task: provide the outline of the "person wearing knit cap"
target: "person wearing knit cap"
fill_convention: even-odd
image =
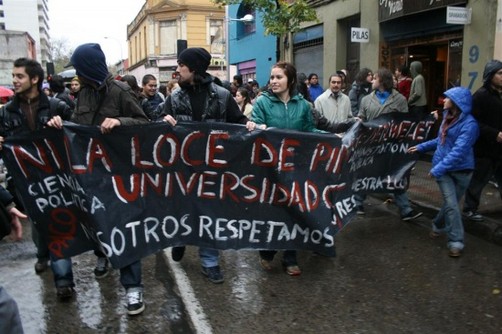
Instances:
[[[477,212],[483,189],[493,177],[497,183],[499,193],[502,199],[502,62],[499,60],[491,60],[485,66],[483,77],[483,85],[473,94],[473,114],[479,123],[480,131],[480,135],[474,147],[475,160],[476,160],[474,173],[466,193],[464,204],[463,212],[466,217],[473,221],[483,221],[483,216]]]
[[[98,44],[88,43],[78,46],[71,57],[71,63],[74,67],[81,83],[81,87],[74,112],[71,117],[71,121],[78,124],[99,126],[102,133],[111,133],[115,127],[142,124],[150,122],[137,102],[136,98],[128,84],[117,80],[108,72],[105,55]],[[120,269],[120,282],[126,290],[127,306],[128,315],[137,315],[144,311],[142,276],[141,271],[141,262],[137,261]],[[107,258],[97,253],[98,259],[95,272],[97,278],[106,276],[108,263]],[[62,128],[62,119],[54,118],[47,125],[57,128]]]
[[[249,130],[253,130],[255,125],[244,116],[229,91],[215,84],[211,75],[206,72],[211,60],[211,55],[204,48],[188,48],[181,52],[178,58],[177,74],[178,72],[180,89],[175,90],[167,98],[160,116],[164,121],[174,126],[180,121],[224,121],[224,122],[245,124]],[[219,251],[215,249],[204,248],[200,247],[199,252],[203,273],[211,283],[223,283],[224,279],[219,264]],[[172,254],[173,260],[180,261],[184,255],[185,247],[181,245],[172,248]]]

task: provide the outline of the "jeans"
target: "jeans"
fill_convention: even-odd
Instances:
[[[479,204],[483,189],[491,178],[493,175],[499,186],[498,190],[502,198],[502,163],[494,161],[489,158],[476,157],[475,170],[465,195],[464,211],[478,211]]]
[[[122,285],[126,290],[130,288],[143,288],[142,281],[142,272],[141,261],[137,261],[120,269],[120,281]]]
[[[21,321],[17,304],[13,298],[8,294],[2,286],[0,286],[0,333],[19,334],[24,333]]]
[[[55,257],[55,256],[51,254],[50,259],[51,268],[54,276],[55,285],[58,289],[58,287],[73,287],[75,286],[73,278],[72,265],[71,258],[65,258],[59,259]]]
[[[444,203],[443,206],[435,218],[433,219],[432,230],[438,233],[447,233],[448,241],[447,245],[449,249],[454,248],[461,250],[464,248],[464,229],[460,209],[459,202],[466,190],[472,177],[472,172],[449,172],[436,180],[442,194]]]
[[[199,255],[201,263],[202,266],[208,268],[216,266],[219,264],[219,251],[216,249],[206,248],[200,247],[199,250]]]

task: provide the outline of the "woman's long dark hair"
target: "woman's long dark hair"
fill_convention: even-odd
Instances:
[[[244,101],[241,110],[244,113],[246,105],[250,103],[251,103],[250,95],[248,89],[244,87],[239,87],[241,88],[238,88],[237,92],[239,92],[244,99]]]
[[[284,72],[288,80],[288,84],[289,96],[293,96],[297,90],[297,71],[293,64],[286,62],[282,61],[277,63],[271,68],[278,68],[283,69]]]

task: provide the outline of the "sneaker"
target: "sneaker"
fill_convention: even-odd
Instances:
[[[180,246],[182,247],[173,247],[171,251],[171,256],[173,260],[174,261],[179,262],[183,258],[185,250],[185,246]]]
[[[145,308],[145,305],[143,301],[143,292],[137,288],[132,288],[128,289],[126,294],[127,300],[127,313],[130,315],[135,315],[139,314],[143,312]]]
[[[461,255],[461,250],[457,248],[451,248],[449,251],[449,256],[452,257],[457,258],[455,257],[460,257]]]
[[[423,214],[422,212],[418,212],[414,210],[412,210],[407,214],[401,217],[403,221],[410,221],[415,219],[419,217]]]
[[[102,278],[107,276],[108,274],[108,259],[105,257],[97,257],[96,268],[95,266],[94,273],[96,278]]]
[[[361,205],[356,207],[356,211],[357,215],[365,215],[365,210],[363,206]]]
[[[47,270],[48,268],[48,259],[44,258],[39,258],[35,264],[34,267],[37,274],[41,273]]]
[[[224,278],[219,266],[217,265],[218,266],[208,267],[202,267],[202,274],[203,274],[207,277],[210,282],[217,284],[222,283],[224,282]]]
[[[71,299],[74,295],[74,288],[69,286],[65,286],[63,287],[57,287],[57,297],[59,301],[67,301]]]
[[[469,220],[479,222],[485,221],[484,220],[483,216],[475,211],[464,211],[464,214]]]

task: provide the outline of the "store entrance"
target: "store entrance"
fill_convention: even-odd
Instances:
[[[449,40],[445,40],[432,43],[391,47],[392,62],[393,66],[392,70],[399,66],[405,65],[408,66],[414,61],[420,61],[423,66],[422,74],[424,77],[426,84],[428,107],[430,111],[442,108],[442,95],[444,91],[452,87],[460,85],[461,79],[462,43],[462,39],[453,39]]]

